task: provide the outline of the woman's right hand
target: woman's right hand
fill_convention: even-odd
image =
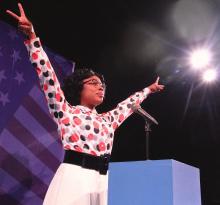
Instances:
[[[156,81],[152,84],[149,86],[148,87],[152,93],[153,93],[163,90],[165,86],[160,84],[159,83],[159,79],[161,78],[157,77]]]
[[[37,38],[36,37],[36,35],[33,29],[33,26],[30,20],[29,21],[25,14],[24,10],[21,4],[22,3],[18,3],[18,7],[20,12],[20,16],[19,16],[13,12],[9,10],[6,10],[7,13],[18,21],[18,26],[21,31],[29,37],[29,39]]]

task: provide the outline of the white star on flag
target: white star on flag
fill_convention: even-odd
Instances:
[[[20,53],[20,51],[17,51],[13,49],[13,54],[11,55],[13,59],[14,64],[15,63],[19,60],[21,60]]]
[[[23,82],[25,82],[25,81],[23,77],[23,73],[20,73],[16,71],[16,77],[15,75],[14,79],[17,80],[19,85]]]
[[[5,70],[1,70],[0,73],[0,84],[3,79],[7,79],[5,75]]]
[[[5,93],[5,94],[1,92],[0,95],[0,101],[4,107],[8,102],[9,104],[10,100],[8,98],[8,93]]]

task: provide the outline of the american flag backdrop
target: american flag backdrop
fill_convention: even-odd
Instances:
[[[0,113],[0,205],[41,205],[48,186],[59,164],[63,157],[63,152],[60,140],[57,134],[56,126],[49,114],[45,98],[39,86],[38,80],[36,72],[29,61],[28,53],[24,45],[24,36],[13,27],[5,23],[0,21]],[[47,49],[45,49],[54,67],[60,82],[64,76],[70,74],[74,68],[74,63],[69,61]]]

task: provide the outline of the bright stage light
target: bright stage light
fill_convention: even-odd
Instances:
[[[204,68],[210,63],[211,59],[211,54],[209,50],[205,49],[198,49],[194,51],[191,54],[190,58],[190,62],[191,66],[195,69],[200,69]]]
[[[203,81],[206,82],[210,83],[211,82],[215,81],[217,77],[217,73],[216,70],[212,69],[210,69],[206,70],[203,74]]]

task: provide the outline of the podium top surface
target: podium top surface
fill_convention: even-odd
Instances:
[[[165,167],[180,168],[178,169],[184,168],[188,168],[186,167],[193,169],[199,170],[199,169],[195,167],[178,161],[171,159],[164,159],[162,160],[150,160],[136,161],[118,162],[111,162],[110,165],[110,169],[116,167],[116,166],[120,166],[122,165],[126,167],[135,167],[139,166],[154,167]]]

